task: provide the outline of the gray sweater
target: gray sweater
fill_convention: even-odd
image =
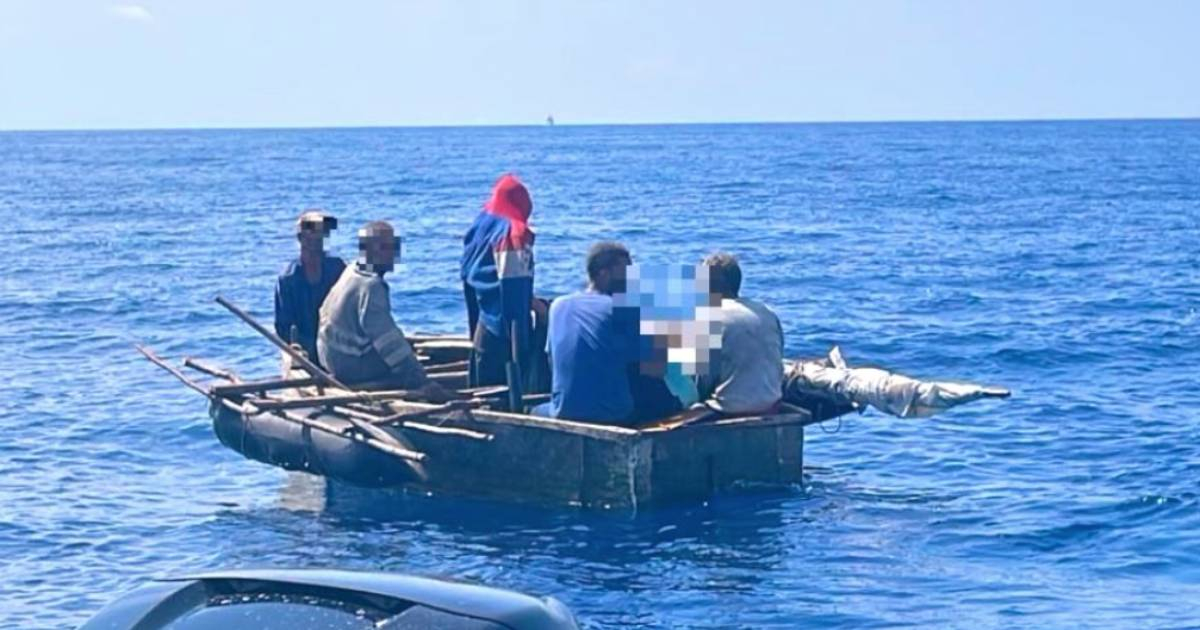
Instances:
[[[320,309],[317,349],[322,364],[338,379],[350,385],[370,383],[375,387],[400,388],[416,388],[426,384],[427,377],[414,352],[392,317],[389,287],[379,274],[362,268],[357,264],[347,267],[330,291]]]

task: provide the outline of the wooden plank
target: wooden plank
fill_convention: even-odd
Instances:
[[[799,410],[795,413],[779,414],[763,416],[729,417],[704,422],[678,425],[668,425],[652,426],[641,430],[648,434],[659,434],[672,431],[712,430],[733,425],[745,425],[753,427],[770,427],[782,424],[789,425],[806,425],[820,422],[803,410]]]
[[[227,397],[257,392],[262,392],[279,389],[307,387],[320,383],[319,379],[311,377],[304,378],[278,379],[242,382],[224,385],[215,385],[210,388],[211,394]]]
[[[468,377],[468,371],[464,370],[459,370],[457,371],[437,372],[431,373],[427,370],[427,375],[429,379],[440,383],[455,380],[462,380],[464,383]]]
[[[427,366],[426,369],[426,374],[431,374],[449,372],[462,372],[469,368],[469,361],[456,361],[453,362]]]
[[[473,412],[468,418],[464,412],[459,412],[460,417],[454,420],[456,427],[490,432],[494,437],[492,441],[468,440],[450,442],[435,434],[416,431],[406,433],[417,449],[431,453],[428,482],[416,485],[417,489],[443,494],[532,503],[567,504],[576,501],[580,488],[579,454],[576,445],[581,437],[561,432],[510,425],[486,425],[478,422]]]
[[[238,383],[242,380],[233,372],[225,369],[210,365],[198,359],[191,357],[185,357],[183,363],[184,366],[201,372],[215,378],[219,378],[230,381],[232,383]]]
[[[702,500],[712,495],[732,491],[745,492],[754,488],[775,488],[802,481],[802,463],[803,426],[799,424],[763,424],[744,423],[725,425],[721,428],[707,427],[658,434],[654,441],[653,464],[651,488],[654,503],[688,500]]]
[[[415,392],[404,390],[364,392],[352,394],[332,395],[305,397],[290,399],[260,398],[249,399],[247,402],[263,410],[278,410],[312,408],[356,402],[361,402],[365,403],[407,398],[415,396]]]
[[[491,441],[494,436],[488,433],[438,425],[431,425],[415,421],[415,417],[425,417],[417,414],[444,413],[455,410],[466,409],[466,407],[450,407],[440,406],[436,409],[431,409],[424,412],[415,412],[408,414],[396,414],[389,416],[380,416],[373,412],[369,412],[359,407],[346,407],[338,406],[333,408],[334,412],[377,425],[383,426],[390,425],[444,435],[449,435],[487,441]],[[459,403],[470,401],[452,401]]]
[[[453,427],[449,427],[430,425],[413,421],[405,421],[400,424],[402,428],[417,430],[435,434],[462,437],[484,441],[492,441],[495,437],[491,434]]]
[[[374,423],[384,425],[430,417],[449,412],[477,409],[482,405],[482,401],[472,400],[453,400],[421,410],[409,410],[381,416],[376,419]]]
[[[470,388],[464,388],[457,390],[458,393],[467,396],[472,396],[481,398],[507,396],[508,389],[506,385],[493,385]]]
[[[491,425],[508,425],[537,428],[592,437],[604,440],[626,440],[641,435],[639,431],[625,427],[598,424],[489,410],[479,409],[471,412],[472,420]],[[406,400],[391,400],[386,404],[397,413],[409,410],[421,410],[431,408],[430,404]]]
[[[434,364],[467,360],[471,353],[473,344],[467,339],[461,337],[455,338],[444,337],[428,339],[416,339],[412,341],[413,348],[420,354],[429,356]]]

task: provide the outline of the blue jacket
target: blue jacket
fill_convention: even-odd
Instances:
[[[319,363],[316,344],[320,307],[331,288],[337,281],[345,268],[345,263],[339,258],[327,255],[322,260],[321,280],[315,285],[310,284],[305,277],[304,270],[298,258],[288,264],[277,279],[274,299],[275,331],[285,341],[290,341],[290,329],[293,324],[298,328],[298,341],[311,360]]]
[[[520,337],[518,341],[520,352],[525,354],[529,332],[534,269],[532,241],[521,247],[514,247],[508,237],[510,224],[507,218],[481,211],[463,238],[464,249],[461,261],[461,278],[464,284],[472,336],[476,325],[481,324],[492,334],[508,339],[513,323],[517,325]]]

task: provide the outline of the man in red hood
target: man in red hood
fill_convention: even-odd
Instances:
[[[474,351],[469,372],[472,386],[503,384],[506,380],[505,366],[510,361],[514,335],[520,363],[527,361],[533,308],[534,234],[527,225],[533,206],[528,190],[515,175],[505,174],[495,184],[492,194],[464,237],[464,249],[461,261],[461,275],[468,314],[469,331],[474,341]]]

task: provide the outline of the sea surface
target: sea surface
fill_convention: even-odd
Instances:
[[[1200,121],[768,125],[0,133],[0,221],[5,258],[0,276],[0,628],[71,628],[112,599],[153,577],[232,567],[343,567],[447,576],[559,598],[590,628],[885,627],[1167,628],[1200,625]],[[402,266],[391,277],[394,314],[407,331],[464,331],[457,270],[461,236],[498,175],[510,169],[524,177],[535,200],[539,293],[564,293],[583,285],[583,252],[596,239],[620,239],[640,262],[692,262],[719,248],[742,258],[745,294],[770,304],[783,319],[789,356],[819,356],[838,343],[850,363],[882,365],[914,376],[962,379],[1010,387],[1011,400],[977,402],[929,420],[901,420],[870,412],[808,430],[804,487],[628,516],[417,498],[397,502],[345,499],[223,448],[212,435],[204,400],[138,356],[132,344],[142,341],[170,358],[200,356],[250,375],[274,375],[278,356],[265,342],[212,301],[222,294],[269,322],[274,277],[296,250],[291,223],[302,208],[321,205],[342,219],[331,249],[350,258],[355,228],[370,219],[390,219],[406,239]]]

